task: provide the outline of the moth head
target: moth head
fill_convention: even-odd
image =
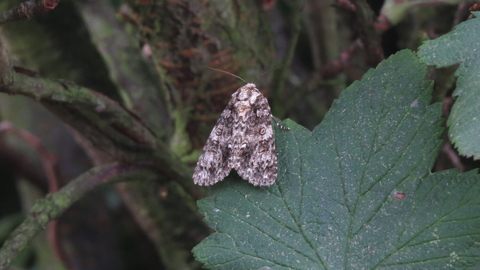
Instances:
[[[254,92],[258,92],[257,88],[256,90],[256,85],[252,83],[249,83],[239,89],[238,95],[237,99],[240,101],[244,101],[250,99],[251,99],[252,96],[254,96]]]

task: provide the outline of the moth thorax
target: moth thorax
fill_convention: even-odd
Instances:
[[[238,115],[243,117],[247,112],[251,110],[251,106],[249,102],[247,101],[240,101],[235,104],[234,106],[235,110],[238,114]]]
[[[237,100],[242,101],[244,101],[250,98],[252,94],[252,89],[250,89],[243,87],[238,95]]]

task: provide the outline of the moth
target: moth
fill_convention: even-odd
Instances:
[[[194,183],[200,185],[212,185],[222,180],[234,169],[239,176],[256,186],[267,186],[273,184],[277,177],[277,157],[273,129],[271,124],[272,114],[268,101],[263,94],[259,91],[254,83],[248,83],[232,94],[232,97],[213,129],[204,147],[195,169],[193,177]],[[277,123],[283,129],[290,129],[282,126]]]

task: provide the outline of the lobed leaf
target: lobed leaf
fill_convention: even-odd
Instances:
[[[461,154],[476,159],[480,159],[480,76],[477,75],[480,71],[480,57],[478,41],[480,37],[478,30],[480,26],[480,19],[476,18],[466,21],[456,26],[453,31],[435,40],[426,41],[419,49],[418,55],[423,62],[429,65],[434,65],[438,67],[444,67],[456,64],[461,64],[454,75],[457,77],[457,87],[453,94],[457,99],[452,109],[449,117],[447,123],[449,127],[449,137]],[[478,17],[480,12],[472,12]]]
[[[431,174],[430,170],[441,142],[438,138],[442,131],[440,127],[441,104],[430,105],[432,83],[424,80],[426,68],[411,51],[405,50],[398,53],[365,74],[362,80],[351,85],[334,104],[322,123],[311,132],[289,120],[284,122],[291,130],[275,130],[279,157],[279,176],[275,184],[266,188],[255,187],[233,176],[214,186],[210,196],[197,203],[209,226],[217,231],[194,248],[194,256],[209,269],[449,269],[474,265],[479,259],[479,251],[474,247],[480,232],[479,208],[480,202],[480,177],[474,172],[460,175],[454,170]]]

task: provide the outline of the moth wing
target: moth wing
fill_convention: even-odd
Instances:
[[[232,130],[230,118],[231,116],[232,109],[231,101],[223,112],[213,129],[205,145],[197,163],[193,176],[194,183],[198,185],[206,185],[204,186],[212,185],[222,180],[228,175],[232,168],[228,162],[230,153],[228,146],[228,142],[231,136]]]
[[[247,137],[245,149],[243,150],[239,166],[235,169],[239,175],[250,183],[256,186],[266,186],[271,185],[276,181],[277,175],[277,159],[273,129],[271,123],[271,111],[266,98],[262,94],[253,105],[252,103],[252,109],[249,113],[248,119],[248,123],[256,123],[254,124],[247,124],[245,133]]]

